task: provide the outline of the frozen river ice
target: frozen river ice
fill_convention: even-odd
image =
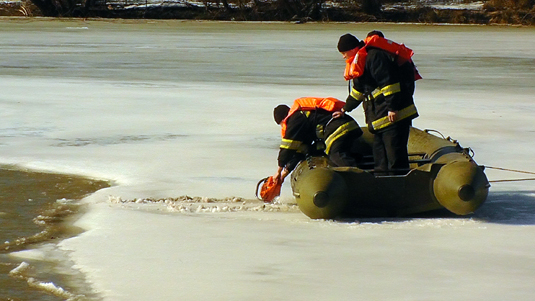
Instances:
[[[115,184],[84,199],[91,209],[75,223],[87,231],[75,237],[35,250],[11,255],[18,260],[58,253],[85,277],[85,284],[102,300],[356,300],[481,300],[529,300],[534,293],[535,261],[533,256],[535,227],[535,190],[533,181],[494,182],[487,202],[473,216],[340,221],[312,221],[297,211],[190,212],[181,213],[160,205],[122,204],[109,200],[187,196],[253,198],[256,181],[275,172],[280,130],[272,120],[272,107],[305,96],[332,96],[345,100],[348,85],[342,79],[343,61],[335,48],[339,36],[349,31],[361,39],[372,29],[382,30],[389,39],[404,43],[415,51],[414,59],[424,79],[418,82],[415,100],[421,116],[413,122],[415,127],[436,129],[475,150],[478,164],[535,172],[533,145],[535,139],[534,104],[535,29],[518,27],[357,24],[220,23],[214,22],[23,19],[0,19],[0,163],[35,169],[111,180]],[[488,168],[487,175],[491,181],[520,178],[524,175]],[[281,202],[292,203],[290,188],[285,185]],[[364,125],[361,109],[352,112],[357,122]]]

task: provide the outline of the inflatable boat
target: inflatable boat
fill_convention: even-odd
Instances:
[[[291,185],[294,196],[301,211],[312,219],[330,219],[338,217],[385,217],[404,216],[442,209],[446,209],[457,215],[466,215],[473,212],[485,202],[490,186],[483,167],[477,164],[473,158],[473,151],[469,148],[463,148],[458,142],[435,131],[411,128],[408,145],[410,169],[401,175],[376,175],[373,170],[373,159],[371,149],[373,135],[363,128],[364,134],[360,139],[360,152],[364,154],[364,159],[360,167],[335,167],[326,157],[318,156],[309,157],[298,165],[291,175]]]

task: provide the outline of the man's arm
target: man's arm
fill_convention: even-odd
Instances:
[[[352,84],[353,84],[350,92],[347,98],[346,99],[346,104],[343,108],[345,112],[350,112],[354,109],[359,106],[361,102],[365,100],[365,97],[364,86],[359,80],[359,78],[356,78],[352,80]]]
[[[306,153],[307,147],[303,141],[305,134],[303,131],[306,129],[307,118],[301,114],[297,114],[290,117],[287,121],[287,127],[286,132],[281,141],[278,157],[277,159],[278,163],[278,169],[274,176],[275,181],[280,180],[284,181],[284,178],[294,169],[298,162],[302,159],[303,153]]]
[[[381,92],[385,99],[385,103],[388,111],[388,117],[390,121],[395,121],[396,116],[399,109],[399,105],[396,101],[396,97],[399,95],[400,89],[400,82],[399,69],[393,57],[384,51],[374,51],[373,53],[369,53],[369,59],[366,63],[366,68],[369,68],[371,74]]]
[[[353,86],[350,93],[346,99],[346,103],[343,108],[339,111],[334,112],[332,116],[334,118],[339,118],[345,115],[346,112],[350,112],[357,107],[363,102],[365,98],[365,94],[360,91],[364,91],[363,86],[359,83],[358,78],[354,79],[353,80]]]

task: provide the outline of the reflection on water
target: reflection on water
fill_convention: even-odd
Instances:
[[[105,187],[110,187],[108,182],[67,175],[62,175],[4,168],[0,172],[0,285],[3,297],[10,298],[14,300],[61,300],[42,289],[52,286],[52,284],[43,285],[36,279],[41,279],[47,283],[54,283],[62,285],[68,285],[61,275],[56,275],[51,272],[52,268],[45,262],[32,263],[25,276],[10,277],[9,272],[20,266],[21,262],[7,256],[10,252],[25,250],[35,244],[67,237],[77,234],[76,228],[66,226],[67,221],[83,208],[71,200],[78,200],[90,193]]]

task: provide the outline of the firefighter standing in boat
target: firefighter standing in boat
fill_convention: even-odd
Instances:
[[[344,116],[344,112],[350,112],[362,102],[369,131],[374,134],[373,152],[376,175],[399,174],[405,174],[409,168],[407,147],[409,132],[413,119],[419,116],[413,101],[413,96],[416,80],[421,78],[418,73],[411,59],[413,52],[402,44],[398,44],[384,38],[383,34],[378,31],[372,31],[364,41],[359,41],[355,36],[348,34],[341,36],[338,43],[338,49],[346,61],[346,66],[344,78],[353,83],[346,101],[346,105],[340,111],[333,114],[334,117]]]
[[[362,131],[356,121],[349,114],[336,119],[332,118],[332,113],[339,110],[347,104],[335,98],[302,97],[295,100],[291,108],[286,105],[280,105],[274,108],[274,121],[281,126],[281,134],[282,138],[278,158],[278,169],[273,178],[275,182],[282,183],[286,177],[307,154],[325,153],[336,166],[357,166],[359,156],[354,150],[358,138],[362,135]]]

